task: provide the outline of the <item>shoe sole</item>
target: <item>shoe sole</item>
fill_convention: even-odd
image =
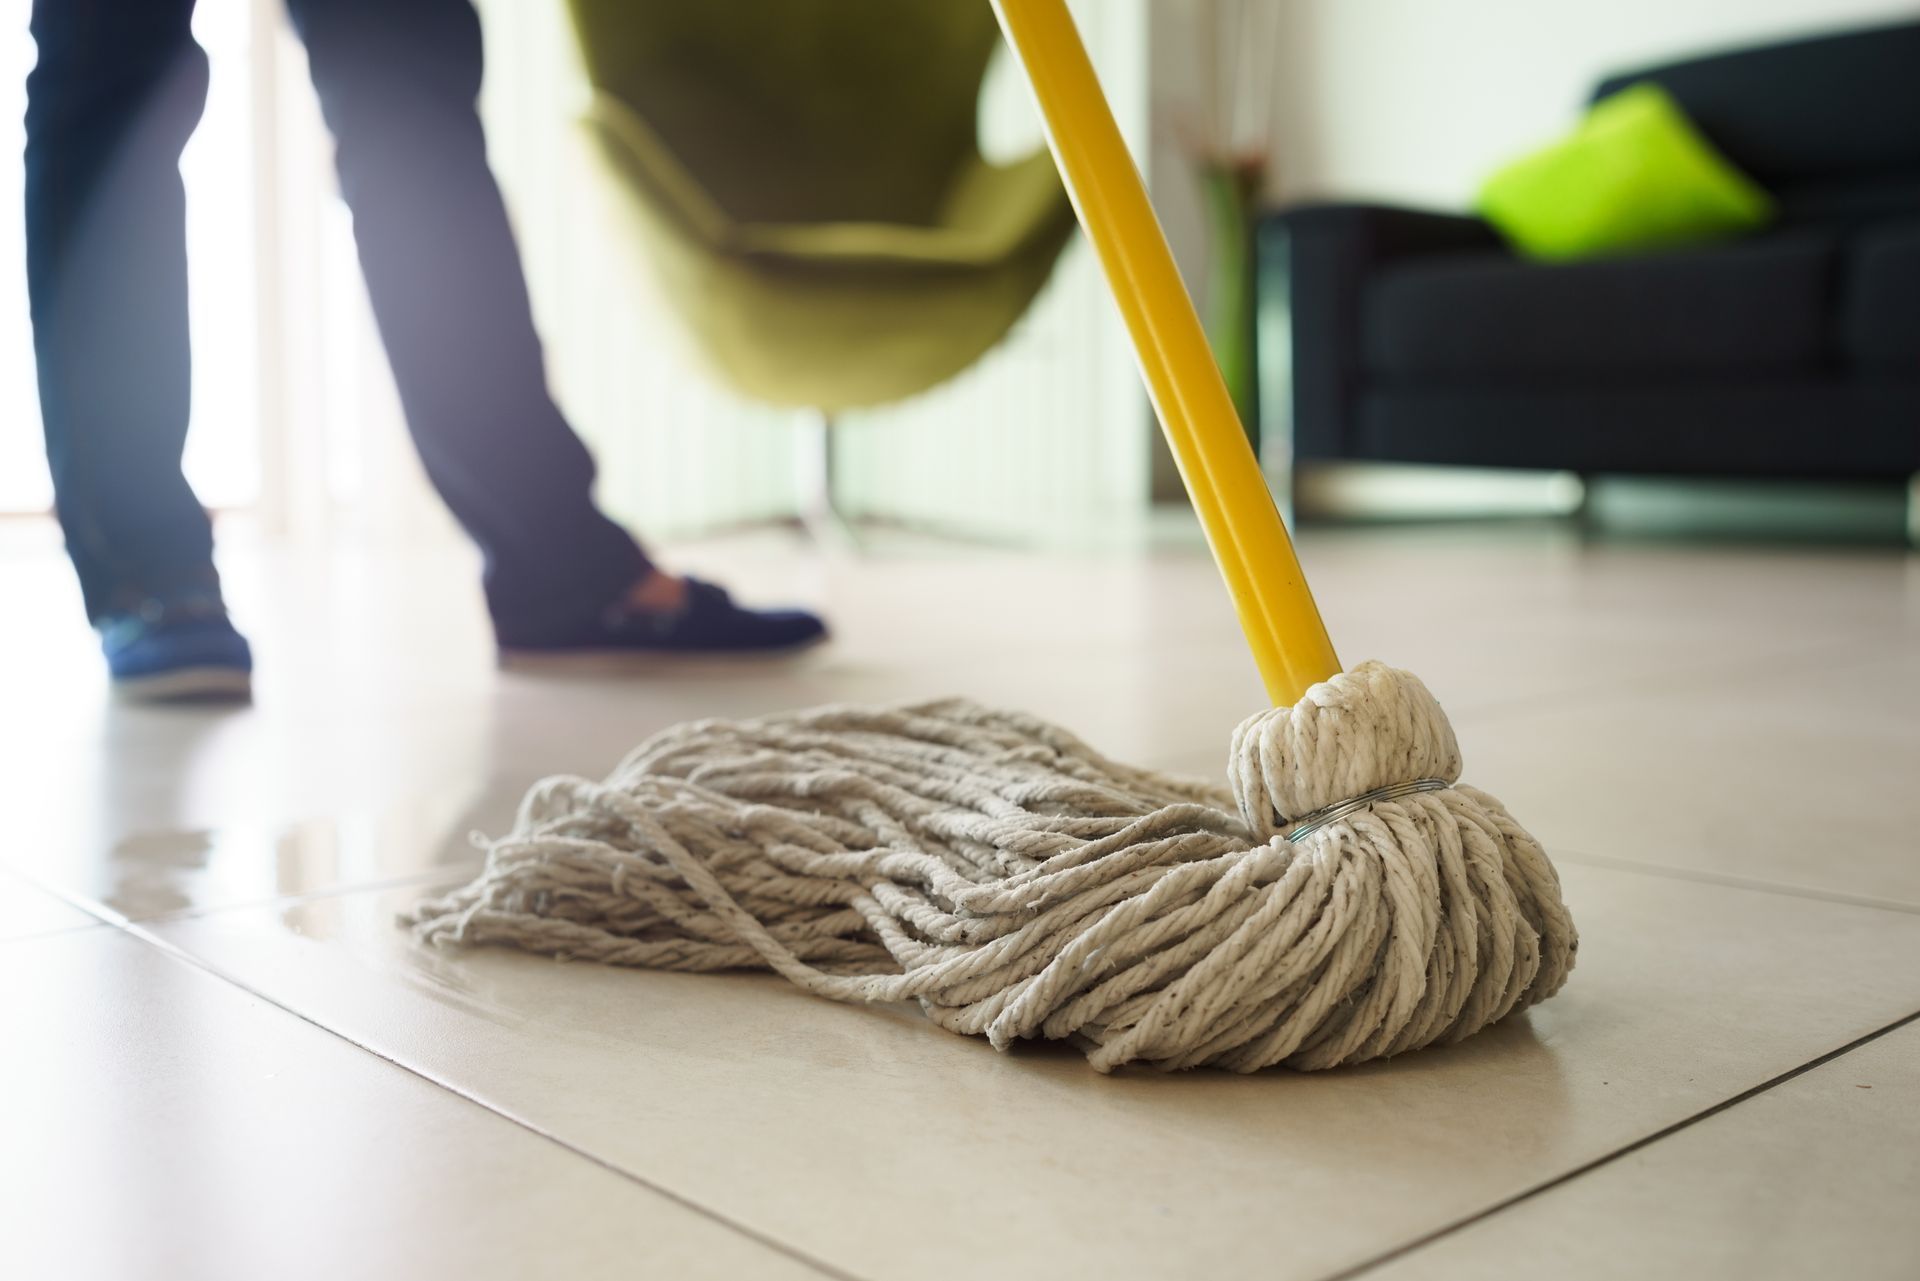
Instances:
[[[118,679],[113,685],[116,696],[124,701],[143,703],[169,702],[180,703],[204,702],[215,703],[247,702],[251,697],[251,673],[229,667],[207,666],[180,668],[147,676]]]
[[[501,648],[496,654],[499,670],[529,674],[570,675],[629,675],[668,670],[684,670],[710,665],[726,666],[747,665],[760,661],[788,659],[825,645],[828,637],[820,636],[785,647],[735,650],[664,650],[588,649],[557,651]]]

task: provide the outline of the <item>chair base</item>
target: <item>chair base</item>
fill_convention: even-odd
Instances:
[[[860,538],[852,523],[838,505],[836,487],[836,424],[831,412],[819,409],[800,410],[798,427],[799,446],[796,452],[797,491],[799,498],[798,519],[804,531],[823,549],[835,551],[859,551]]]

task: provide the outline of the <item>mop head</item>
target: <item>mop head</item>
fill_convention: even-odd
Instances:
[[[769,968],[816,995],[852,1002],[918,1001],[935,1025],[1005,1047],[1025,1038],[1071,1038],[1100,1072],[1123,1066],[1329,1069],[1462,1038],[1557,991],[1572,967],[1577,939],[1552,864],[1494,798],[1457,782],[1461,762],[1454,734],[1432,695],[1413,675],[1370,662],[1312,688],[1298,704],[1252,716],[1233,735],[1229,790],[1108,761],[1067,732],[1035,718],[952,700],[879,708],[840,706],[746,721],[697,721],[663,732],[638,747],[607,780],[548,778],[525,798],[513,833],[493,843],[480,878],[404,917],[424,942],[508,945],[563,957],[684,971]]]

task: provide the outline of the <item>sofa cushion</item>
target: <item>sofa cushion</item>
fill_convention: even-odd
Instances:
[[[1809,370],[1823,364],[1837,244],[1825,233],[1797,232],[1727,246],[1548,266],[1493,254],[1462,254],[1390,266],[1368,283],[1361,309],[1363,361],[1366,371],[1393,382],[1471,382],[1490,378],[1590,376],[1713,376],[1749,370]]]
[[[1880,175],[1798,185],[1776,192],[1782,224],[1816,224],[1844,232],[1883,223],[1920,220],[1920,171],[1910,175]]]
[[[1843,268],[1840,338],[1843,357],[1856,369],[1897,376],[1920,377],[1920,220],[1865,232],[1849,245]]]
[[[1647,81],[1596,104],[1570,135],[1505,165],[1485,182],[1477,199],[1477,210],[1526,256],[1544,259],[1571,260],[1732,239],[1759,230],[1776,216],[1771,197],[1717,154],[1660,86]]]
[[[1685,385],[1582,383],[1368,390],[1359,397],[1355,441],[1343,456],[1395,462],[1657,474],[1848,478],[1905,477],[1920,469],[1920,380],[1778,377],[1761,376]]]
[[[1894,24],[1714,54],[1613,76],[1599,86],[1595,97],[1603,98],[1641,80],[1656,80],[1672,94],[1690,118],[1737,167],[1771,190],[1779,190],[1800,184],[1871,175],[1911,175],[1920,169],[1920,23],[1909,19]]]

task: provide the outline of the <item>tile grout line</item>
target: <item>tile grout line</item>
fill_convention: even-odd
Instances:
[[[472,1093],[380,1051],[263,992],[146,928],[145,923],[100,917],[101,921],[163,954],[347,1044],[403,1072],[546,1141],[739,1236],[743,1236],[807,1268],[840,1281],[866,1281],[861,1277],[745,1224],[736,1221],[684,1195],[581,1148],[527,1120],[499,1109]]]
[[[452,883],[457,876],[472,877],[450,864],[439,867],[362,882],[348,882],[316,889],[137,916],[128,915],[102,903],[78,895],[23,873],[11,873],[29,885],[92,919],[86,924],[64,927],[59,931],[103,925],[124,929],[136,927],[166,925],[205,919],[222,913],[290,906],[363,892],[377,892],[417,885],[432,885],[443,880]]]
[[[1586,866],[1644,874],[1662,878],[1814,901],[1920,915],[1920,905],[1897,900],[1740,876],[1735,874],[1634,860],[1576,850],[1556,849],[1550,852],[1554,859]]]
[[[366,882],[343,883],[314,890],[201,907],[127,919],[129,926],[160,926],[203,920],[229,912],[293,906],[361,893],[372,893],[418,886],[432,886],[444,881],[450,885],[456,883],[456,878],[471,880],[480,868],[477,862],[472,870],[463,871],[451,864]]]
[[[1885,1036],[1920,1021],[1919,1009],[1800,1065],[1779,1074],[1692,1115],[1525,1190],[1502,1199],[1452,1223],[1430,1231],[1378,1255],[1322,1277],[1318,1281],[1349,1281],[1403,1258],[1475,1224],[1490,1219],[1532,1199],[1703,1122],[1819,1068]]]
[[[13,944],[32,942],[63,935],[114,927],[113,923],[88,913],[89,919],[81,922],[33,930],[23,934],[17,934],[0,937],[0,949]]]

